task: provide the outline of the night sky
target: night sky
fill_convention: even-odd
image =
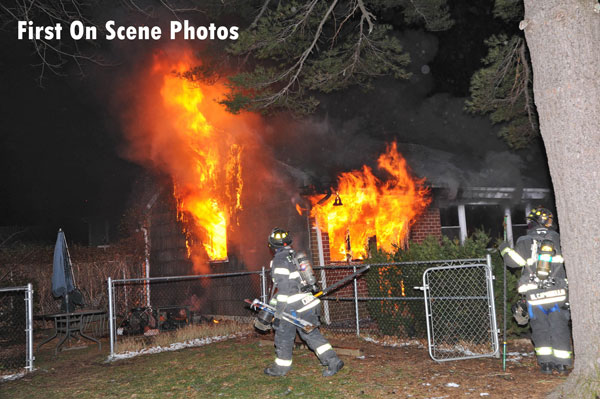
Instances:
[[[143,168],[122,157],[123,137],[118,119],[107,99],[122,74],[132,69],[132,53],[145,51],[139,41],[114,44],[100,43],[101,51],[109,52],[116,65],[105,67],[84,64],[85,76],[71,63],[61,70],[62,77],[47,71],[40,87],[38,61],[29,42],[16,40],[16,27],[13,23],[0,32],[0,117],[2,124],[0,139],[0,226],[44,226],[54,233],[59,226],[74,231],[69,238],[85,242],[87,237],[86,222],[93,218],[106,218],[117,224],[130,198],[134,181],[145,173]],[[319,175],[325,185],[341,170],[374,160],[384,141],[394,138],[438,151],[451,151],[457,157],[462,157],[460,151],[476,151],[457,139],[453,149],[451,134],[434,127],[430,129],[440,131],[439,143],[421,132],[427,131],[422,120],[432,120],[427,112],[447,113],[440,125],[477,126],[478,131],[485,130],[485,138],[464,139],[475,143],[488,142],[476,159],[486,167],[493,165],[488,152],[495,150],[508,154],[508,148],[495,137],[495,130],[484,117],[476,118],[462,114],[461,105],[468,93],[469,81],[486,52],[483,40],[502,27],[500,21],[492,19],[492,1],[470,2],[451,1],[453,17],[458,21],[450,31],[437,33],[411,32],[399,34],[413,58],[413,78],[408,82],[395,82],[388,77],[376,82],[375,91],[366,95],[357,89],[321,97],[322,106],[315,115],[300,123],[285,143],[273,143],[277,153],[285,154],[287,147],[306,140],[302,132],[324,129],[330,147],[280,157],[282,161],[303,169],[303,161],[311,154],[306,170],[310,175]],[[531,151],[516,155],[535,165],[535,174],[544,185],[549,182],[542,148],[537,142]],[[332,149],[339,154],[339,159],[327,162],[320,157]],[[281,116],[270,120],[276,126],[283,121]],[[413,127],[414,135],[403,130],[406,126]]]

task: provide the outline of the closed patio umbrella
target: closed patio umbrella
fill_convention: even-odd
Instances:
[[[70,312],[74,311],[75,305],[83,305],[83,299],[80,291],[76,288],[71,261],[64,232],[59,228],[57,239],[55,246],[53,261],[52,290],[52,294],[56,297],[63,297],[61,311]]]

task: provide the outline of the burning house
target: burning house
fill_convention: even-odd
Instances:
[[[226,90],[221,81],[200,82],[189,78],[185,73],[200,62],[187,53],[178,51],[173,54],[155,53],[145,71],[141,71],[130,93],[131,111],[125,118],[125,128],[129,142],[127,152],[129,157],[163,178],[154,190],[158,193],[148,205],[144,225],[148,245],[147,276],[177,276],[259,270],[269,264],[270,256],[266,247],[266,236],[274,226],[284,227],[292,232],[295,248],[310,251],[314,265],[325,265],[335,262],[359,261],[367,257],[369,249],[375,247],[388,251],[406,246],[409,240],[421,241],[428,235],[439,237],[446,235],[463,241],[473,228],[482,227],[495,235],[506,225],[507,239],[511,239],[513,227],[519,228],[527,208],[549,199],[549,189],[470,188],[465,179],[452,188],[447,187],[447,174],[453,171],[446,167],[436,174],[421,166],[436,159],[423,151],[390,142],[385,151],[377,156],[376,170],[365,165],[359,169],[340,173],[327,192],[306,191],[312,179],[299,170],[276,159],[266,148],[259,133],[266,128],[261,118],[252,114],[231,115],[217,101]],[[246,287],[228,286],[197,281],[193,284],[168,285],[161,295],[166,304],[182,304],[214,314],[235,314],[243,300]],[[404,156],[419,153],[426,161]],[[228,292],[226,301],[218,292]],[[241,293],[239,299],[230,292]]]

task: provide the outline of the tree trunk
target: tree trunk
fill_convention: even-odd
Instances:
[[[569,298],[571,305],[575,359],[574,369],[567,381],[550,395],[555,398],[596,398],[600,391],[600,172],[600,9],[598,0],[525,0],[525,18],[520,27],[524,29],[532,60],[535,103],[539,114],[541,134],[545,145],[556,199],[563,253],[569,281]]]

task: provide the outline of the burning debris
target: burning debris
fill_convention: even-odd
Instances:
[[[377,178],[369,166],[363,166],[361,170],[345,172],[338,176],[336,194],[324,198],[318,194],[308,197],[312,205],[311,216],[315,217],[319,227],[329,233],[332,261],[344,261],[352,259],[362,259],[367,257],[369,240],[375,237],[380,248],[390,252],[394,247],[403,247],[408,237],[410,226],[430,203],[429,191],[424,185],[424,179],[415,179],[410,174],[405,160],[398,151],[396,143],[392,143],[378,159],[378,169],[387,172],[388,178],[384,180]]]

